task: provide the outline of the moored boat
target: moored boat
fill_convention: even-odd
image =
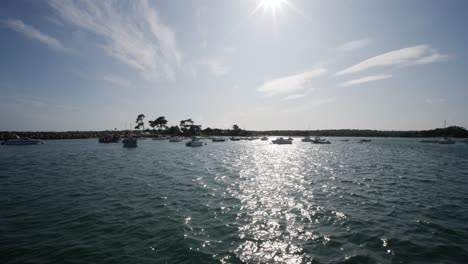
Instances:
[[[227,140],[224,138],[212,138],[212,142],[224,142]]]
[[[302,139],[300,140],[303,142],[312,142],[313,140],[308,136],[307,136]]]
[[[284,139],[283,137],[279,137],[275,140],[270,141],[274,144],[292,144],[292,140],[288,139]]]
[[[264,136],[260,139],[263,141],[267,141],[268,139],[268,137]]]
[[[33,145],[44,144],[44,141],[36,139],[32,139],[27,137],[21,138],[18,137],[17,139],[7,140],[3,142],[2,141],[2,145]]]
[[[101,143],[118,143],[120,141],[120,137],[119,136],[114,134],[112,135],[109,135],[111,134],[105,136],[99,137],[98,142]]]
[[[331,142],[326,139],[323,139],[317,136],[318,137],[314,137],[314,138],[311,142],[314,144],[331,144]]]
[[[182,138],[178,137],[173,137],[169,139],[169,142],[181,142],[182,140]]]
[[[201,138],[196,136],[193,136],[190,141],[186,142],[186,146],[189,147],[194,147],[203,146],[205,144]]]

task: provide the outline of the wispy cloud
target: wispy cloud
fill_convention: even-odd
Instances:
[[[218,77],[227,74],[229,70],[228,66],[226,65],[224,61],[224,57],[218,57],[220,58],[207,59],[203,59],[197,62],[198,65],[207,66],[211,74]]]
[[[32,26],[26,24],[22,21],[18,19],[8,19],[3,22],[7,27],[20,33],[30,38],[38,41],[48,46],[53,49],[61,51],[69,51],[69,49],[65,48],[62,43],[58,40],[40,31]]]
[[[157,12],[150,6],[147,0],[122,2],[112,1],[97,1],[87,0],[79,1],[53,0],[49,3],[56,11],[62,20],[82,30],[95,34],[100,40],[99,46],[103,48],[107,54],[140,71],[145,78],[151,80],[163,78],[168,79],[175,79],[175,70],[180,66],[181,55],[177,47],[175,35],[171,28],[165,25],[161,20]]]
[[[370,82],[387,79],[392,77],[392,75],[371,75],[373,76],[368,76],[360,78],[347,81],[341,84],[343,87],[356,85],[365,83]]]
[[[272,96],[289,93],[305,89],[311,80],[320,76],[324,75],[328,70],[324,68],[318,67],[303,72],[298,74],[283,77],[271,80],[264,83],[260,86],[257,90],[267,96]]]
[[[374,41],[370,38],[364,38],[362,39],[354,40],[343,44],[338,47],[338,50],[343,51],[350,51],[363,48],[371,44]]]
[[[313,100],[301,105],[296,106],[282,110],[283,113],[289,113],[287,114],[294,113],[299,113],[303,112],[308,111],[313,108],[319,107],[328,104],[332,103],[336,101],[336,97],[328,97],[326,98],[322,98]]]
[[[439,99],[435,98],[437,99],[426,98],[425,101],[426,103],[431,105],[435,103],[439,103],[441,105],[445,104],[446,100],[443,98],[437,98]]]
[[[363,71],[372,68],[376,67],[389,66],[401,66],[432,63],[444,60],[449,56],[441,54],[436,50],[432,48],[428,45],[418,45],[393,51],[376,56],[363,61],[357,64],[343,70],[337,73],[337,75],[341,75],[355,73]]]
[[[106,81],[113,85],[117,85],[118,86],[127,88],[131,87],[131,82],[128,80],[124,78],[118,76],[112,75],[106,75],[102,78]]]
[[[297,99],[302,98],[306,95],[304,94],[293,94],[289,95],[285,97],[284,96],[284,100],[293,100]]]

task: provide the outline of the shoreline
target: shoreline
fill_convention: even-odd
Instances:
[[[411,131],[392,131],[370,130],[350,129],[328,130],[282,130],[252,131],[242,130],[241,133],[228,129],[224,130],[218,129],[215,134],[213,130],[202,130],[202,135],[207,137],[218,136],[230,137],[235,136],[241,137],[280,136],[303,137],[307,136],[336,137],[369,137],[374,138],[378,137],[413,138],[436,138],[446,136],[454,138],[468,138],[468,132],[465,128],[453,126],[446,129],[439,128],[431,130]],[[26,137],[45,140],[58,139],[77,139],[98,138],[113,134],[122,135],[128,131],[71,131],[63,132],[45,131],[41,132],[33,131],[0,131],[0,141],[11,139],[18,137]],[[159,135],[153,131],[133,131],[133,133],[140,137],[155,137]],[[170,136],[172,135],[163,131],[161,135]],[[177,135],[180,136],[190,136],[188,135]]]

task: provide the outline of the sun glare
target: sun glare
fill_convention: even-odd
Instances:
[[[264,15],[265,13],[270,12],[273,17],[274,18],[275,18],[277,13],[281,12],[284,6],[285,5],[289,5],[289,4],[288,0],[260,0],[255,8],[251,14],[253,15],[259,11],[262,11]]]
[[[287,1],[288,0],[261,0],[258,6],[264,10],[270,10],[273,12],[277,11],[275,10],[280,10],[282,7]]]

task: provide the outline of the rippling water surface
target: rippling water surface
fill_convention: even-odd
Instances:
[[[359,144],[355,138],[346,143],[334,138],[331,145],[313,145],[296,139],[293,145],[275,145],[260,141],[212,143],[200,148],[187,148],[184,143],[170,143],[166,141],[141,140],[137,149],[125,149],[119,144],[98,144],[96,140],[72,140],[50,141],[40,146],[0,146],[0,263],[466,263],[468,257],[468,144],[460,143],[453,145],[422,144],[413,139],[374,139],[369,143]]]

